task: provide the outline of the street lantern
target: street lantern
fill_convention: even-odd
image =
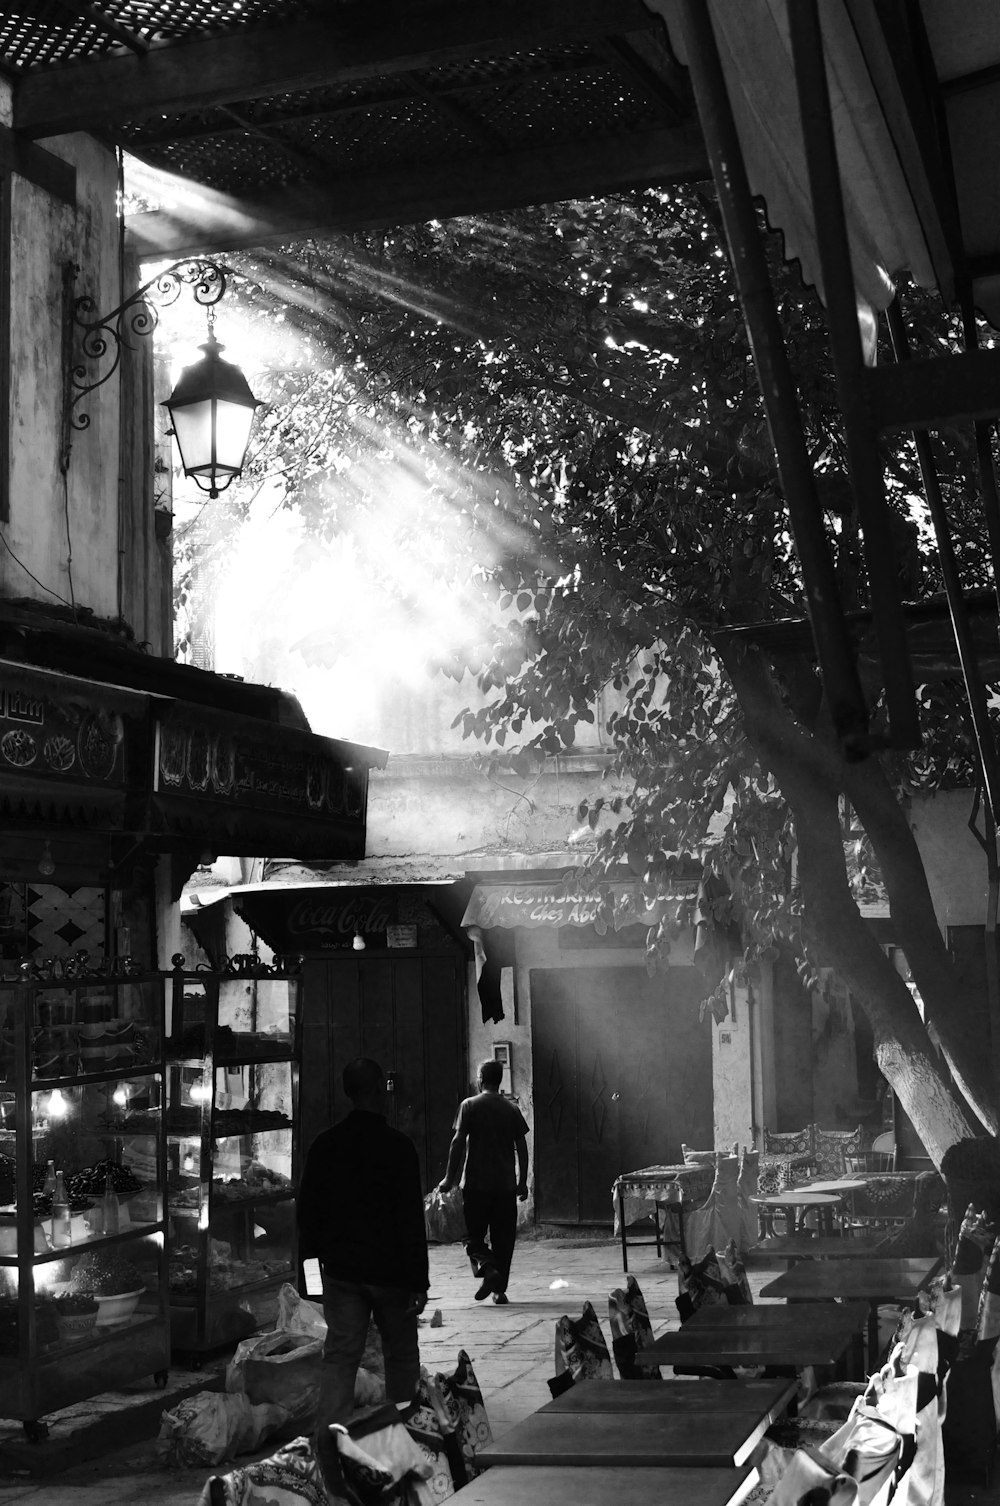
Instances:
[[[242,472],[254,415],[259,400],[255,399],[243,374],[237,366],[222,359],[219,353],[225,348],[216,341],[210,322],[208,340],[199,348],[205,353],[201,360],[184,369],[172,393],[163,405],[168,410],[184,473],[214,499]]]

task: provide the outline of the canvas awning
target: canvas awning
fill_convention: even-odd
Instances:
[[[678,884],[669,898],[648,903],[643,899],[639,883],[626,880],[613,880],[602,884],[603,895],[588,893],[556,878],[550,883],[506,884],[478,884],[474,889],[462,919],[463,927],[494,928],[588,926],[606,927],[605,902],[610,899],[612,909],[610,928],[617,931],[632,925],[651,926],[659,921],[665,908],[680,899],[697,897],[697,883]]]
[[[974,303],[994,325],[1000,321],[1000,183],[995,166],[1000,135],[1000,16],[997,7],[946,0],[921,0],[916,8],[873,6],[869,0],[823,0],[819,8],[854,280],[861,301],[882,310],[893,298],[895,279],[905,272],[920,286],[937,286],[950,304],[963,260],[971,274]],[[786,257],[799,260],[804,280],[823,291],[789,36],[787,0],[707,0],[752,191],[764,198],[769,222],[783,234]],[[647,7],[664,18],[674,52],[687,63],[680,0],[646,0]]]

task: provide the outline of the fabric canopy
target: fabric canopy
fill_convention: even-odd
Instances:
[[[896,278],[907,273],[919,286],[938,287],[947,303],[953,303],[957,264],[966,257],[975,305],[994,325],[1000,324],[1000,69],[1000,8],[988,0],[922,0],[916,8],[874,6],[870,0],[821,0],[819,7],[853,274],[860,304],[881,310],[892,300]],[[707,0],[752,192],[764,198],[769,222],[783,234],[786,257],[800,261],[804,279],[823,292],[789,38],[788,0]],[[677,58],[687,61],[681,18],[682,0],[644,0],[664,21]]]
[[[820,6],[855,286],[863,300],[878,310],[886,307],[894,295],[893,277],[906,268],[920,285],[931,286],[943,278],[950,290],[950,276],[935,213],[912,142],[895,137],[855,20],[855,7],[843,0],[824,0]],[[711,0],[709,8],[752,191],[764,198],[770,223],[783,232],[786,256],[800,261],[804,279],[823,293],[789,39],[786,0]],[[683,63],[687,61],[677,0],[645,0],[666,22],[673,49]],[[903,136],[912,138],[904,111],[891,107],[892,123]],[[881,83],[894,97],[898,94],[889,69]],[[942,254],[935,268],[931,245]]]

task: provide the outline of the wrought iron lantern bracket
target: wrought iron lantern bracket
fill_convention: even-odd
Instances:
[[[160,311],[177,301],[185,287],[191,287],[195,303],[210,309],[225,295],[227,269],[214,262],[198,258],[185,258],[162,270],[106,315],[97,314],[95,301],[90,295],[73,296],[79,267],[70,261],[64,268],[65,395],[61,467],[64,473],[68,468],[73,431],[85,431],[91,423],[89,414],[78,407],[80,402],[112,377],[120,365],[123,348],[134,348],[131,337],[149,337],[158,325]]]

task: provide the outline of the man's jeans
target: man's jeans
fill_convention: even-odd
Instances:
[[[318,1429],[333,1423],[348,1423],[352,1415],[355,1381],[365,1346],[371,1316],[381,1336],[384,1357],[387,1400],[394,1402],[410,1402],[416,1392],[420,1369],[417,1316],[410,1290],[336,1280],[325,1277],[323,1299],[327,1335],[324,1347],[317,1418]]]

